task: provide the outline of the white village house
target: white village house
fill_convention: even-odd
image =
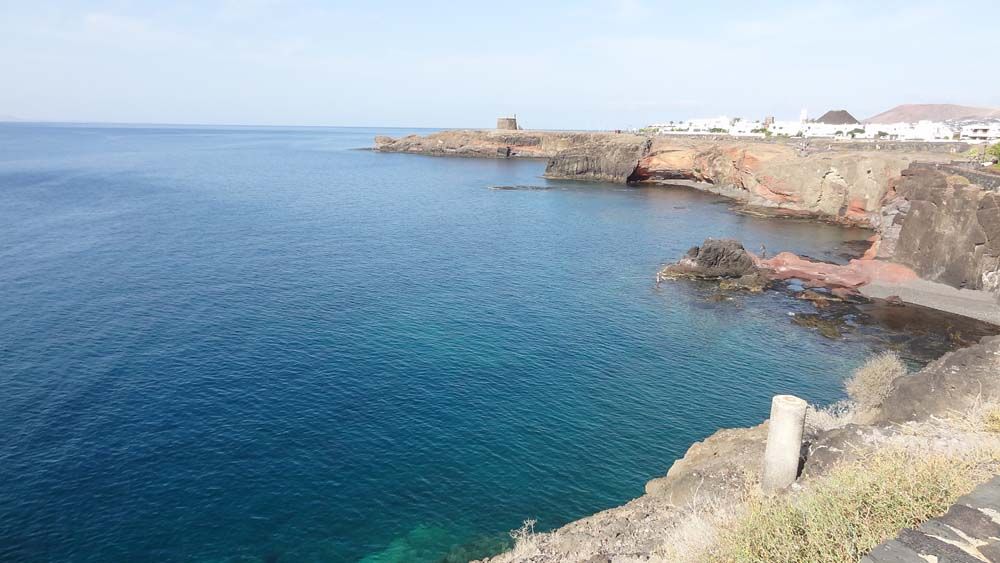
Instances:
[[[804,109],[798,120],[748,120],[724,116],[654,124],[646,128],[660,135],[727,135],[739,137],[757,137],[778,136],[816,138],[873,140],[878,139],[919,142],[942,142],[960,140],[971,142],[1000,142],[1000,122],[960,125],[924,120],[914,123],[861,123],[845,110],[832,110],[815,120],[808,120]]]

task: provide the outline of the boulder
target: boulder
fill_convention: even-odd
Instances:
[[[708,498],[734,498],[748,481],[760,475],[768,429],[767,422],[752,428],[724,429],[691,446],[682,459],[676,461],[670,468],[666,476],[649,481],[644,489],[648,495],[664,498],[674,506],[686,506],[697,500],[704,500]]]
[[[681,260],[667,266],[661,270],[661,277],[670,278],[682,277],[704,279],[720,279],[724,278],[735,279],[750,275],[759,274],[754,258],[748,253],[740,242],[732,239],[708,239],[700,246],[692,247]]]
[[[1000,336],[983,337],[979,344],[946,354],[915,374],[897,378],[893,383],[892,388],[875,417],[875,422],[899,423],[966,411],[977,404],[1000,400]]]

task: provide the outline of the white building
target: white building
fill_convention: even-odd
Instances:
[[[946,123],[923,120],[915,123],[876,123],[872,124],[850,123],[827,123],[805,119],[776,121],[744,120],[740,118],[730,119],[727,115],[714,118],[699,119],[656,124],[649,126],[659,134],[696,135],[729,135],[739,137],[759,137],[770,136],[820,138],[839,140],[891,140],[921,142],[944,142],[954,140],[959,133],[958,129]],[[992,123],[973,124],[962,127],[960,133],[961,139],[973,142],[1000,142],[1000,121]],[[828,113],[847,114],[843,109]],[[832,121],[841,116],[834,115]]]
[[[698,135],[721,134],[728,134],[734,121],[726,116],[720,116],[715,118],[693,119],[683,121],[654,124],[649,127],[655,130],[660,134],[683,134]]]
[[[893,123],[889,124],[883,123],[866,124],[864,138],[910,141],[932,142],[939,141],[949,141],[954,140],[955,130],[951,127],[944,123],[923,120],[916,123]]]
[[[768,128],[768,130],[772,135],[793,137],[798,136],[804,136],[806,123],[802,121],[774,121]]]
[[[992,123],[981,123],[965,125],[961,128],[961,140],[973,142],[996,142],[1000,141],[1000,123],[994,122]]]
[[[861,127],[859,124],[832,124],[813,122],[808,122],[803,124],[803,135],[806,137],[825,137],[834,138],[847,137],[849,132]]]
[[[729,134],[733,136],[746,137],[764,137],[767,127],[761,120],[748,120],[736,119],[730,128]]]

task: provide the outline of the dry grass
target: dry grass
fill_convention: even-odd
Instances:
[[[953,502],[987,477],[997,466],[996,452],[978,452],[962,456],[950,456],[889,450],[834,468],[827,476],[812,483],[800,494],[771,497],[751,493],[746,500],[747,512],[737,522],[721,532],[721,541],[710,557],[710,561],[729,563],[767,562],[772,563],[839,563],[859,560],[872,548],[906,528],[944,513]]]
[[[994,407],[987,412],[984,417],[983,420],[984,429],[989,432],[996,433],[1000,433],[1000,408]]]
[[[659,547],[652,552],[656,561],[667,561],[675,563],[692,563],[706,561],[709,553],[719,543],[719,532],[734,524],[743,514],[746,505],[739,502],[722,502],[716,501],[689,507],[679,516],[677,525],[668,531]]]
[[[893,380],[908,373],[906,367],[895,352],[888,351],[872,356],[845,381],[845,387],[850,400],[839,402],[824,408],[809,407],[806,418],[806,425],[817,431],[825,431],[843,427],[854,422],[864,423],[868,420],[872,412],[881,405],[891,390]]]
[[[880,406],[887,396],[891,389],[893,380],[908,373],[906,367],[895,352],[888,351],[871,357],[859,368],[852,375],[845,383],[846,390],[850,398],[857,404],[859,409],[863,411],[869,411]]]
[[[979,396],[970,407],[962,411],[950,411],[940,422],[948,425],[964,433],[988,433],[993,434],[1000,433],[1000,404],[994,400],[984,401]]]
[[[510,555],[510,560],[524,559],[538,552],[537,540],[538,536],[535,532],[534,528],[537,520],[531,519],[523,521],[521,528],[509,531],[509,535],[514,540],[514,546],[506,555]]]

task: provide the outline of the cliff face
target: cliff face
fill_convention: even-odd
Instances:
[[[634,180],[633,176],[641,159],[649,152],[651,141],[645,138],[629,135],[616,135],[592,140],[588,143],[558,152],[548,161],[545,174],[547,178],[624,183]]]
[[[654,142],[648,155],[641,160],[633,179],[640,182],[665,183],[680,180],[687,180],[702,183],[698,187],[734,198],[748,205],[780,215],[805,215],[841,223],[875,227],[879,225],[881,204],[891,182],[913,159],[942,160],[947,156],[939,153],[913,153],[898,151],[879,151],[832,148],[801,148],[786,144],[751,142],[711,142],[660,138]]]
[[[996,292],[1000,290],[1000,194],[971,183],[966,177],[939,170],[930,165],[912,165],[894,182],[882,211],[880,239],[877,243],[877,257],[909,266],[924,279],[946,284],[952,287]]]

